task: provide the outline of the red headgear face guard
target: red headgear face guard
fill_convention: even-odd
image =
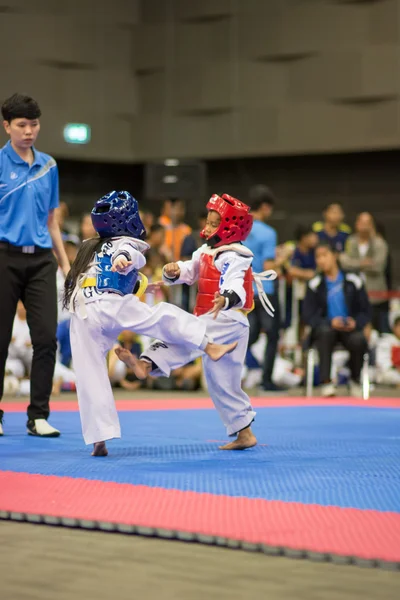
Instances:
[[[210,199],[206,207],[208,211],[212,210],[216,212],[220,215],[221,219],[219,227],[211,237],[207,239],[207,244],[213,247],[218,247],[227,244],[244,241],[250,233],[253,222],[253,218],[249,213],[250,207],[237,199],[227,194],[221,196],[214,194]],[[200,233],[201,237],[206,238],[205,229]]]

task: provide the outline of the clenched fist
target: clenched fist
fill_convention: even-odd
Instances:
[[[124,255],[120,255],[116,257],[116,258],[113,262],[111,269],[112,272],[123,272],[128,266],[132,265],[132,261],[128,260]]]
[[[180,268],[179,266],[175,261],[164,266],[164,273],[167,278],[176,279],[174,278],[179,278],[180,274]]]

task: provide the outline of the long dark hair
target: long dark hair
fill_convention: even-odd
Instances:
[[[76,286],[79,276],[86,271],[93,258],[94,254],[101,248],[101,246],[111,238],[101,238],[96,236],[83,242],[68,274],[65,281],[63,299],[63,308],[68,310],[72,294]]]

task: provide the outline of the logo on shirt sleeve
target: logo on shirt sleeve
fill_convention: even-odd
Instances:
[[[225,279],[224,276],[226,273],[230,265],[230,263],[225,263],[221,271],[220,282],[220,286],[221,288],[224,284]]]
[[[10,174],[10,179],[13,180],[17,179],[18,178],[18,174],[16,172],[12,171]]]

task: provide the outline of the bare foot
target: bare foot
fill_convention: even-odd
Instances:
[[[97,457],[99,456],[104,457],[108,455],[108,451],[106,445],[106,444],[103,440],[102,442],[98,442],[94,443],[93,447],[92,456],[96,456]]]
[[[204,351],[213,361],[217,361],[221,359],[224,355],[229,353],[233,351],[237,346],[239,342],[234,342],[230,344],[222,344],[208,343]]]
[[[115,352],[118,357],[128,368],[132,370],[135,375],[138,379],[142,380],[146,379],[151,371],[151,364],[146,361],[141,360],[130,352],[131,351],[121,347],[115,348]]]
[[[236,440],[218,448],[224,450],[244,450],[253,447],[257,444],[257,440],[252,431],[250,427],[248,427],[239,432]]]

